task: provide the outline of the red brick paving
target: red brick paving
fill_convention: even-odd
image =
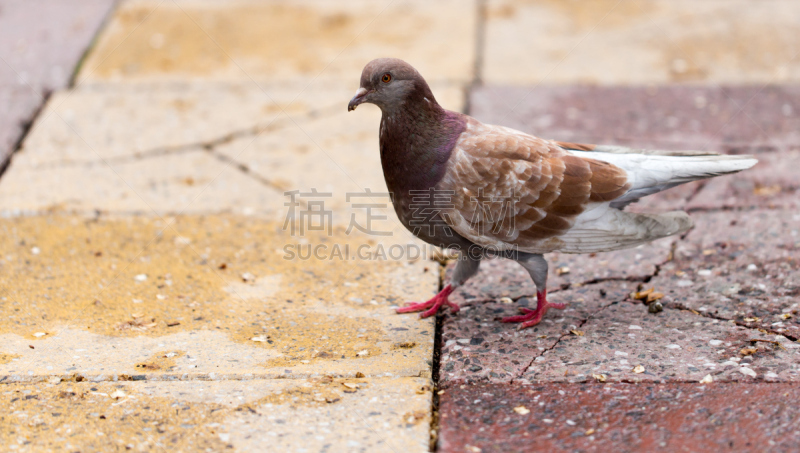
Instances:
[[[751,207],[774,208],[800,208],[800,178],[797,173],[800,168],[800,149],[786,151],[758,154],[759,163],[753,168],[734,177],[717,178],[708,181],[706,186],[686,206],[688,210]]]
[[[439,387],[446,388],[456,384],[480,382],[509,382],[520,377],[533,360],[558,343],[560,338],[577,329],[593,312],[610,303],[624,299],[631,290],[635,290],[637,284],[630,282],[606,282],[601,285],[587,285],[550,294],[548,299],[553,302],[565,302],[569,305],[563,310],[551,309],[540,324],[532,328],[519,330],[519,324],[501,323],[501,318],[518,314],[517,308],[521,306],[535,307],[535,299],[524,298],[512,304],[493,302],[477,303],[463,309],[456,315],[448,315],[444,318]],[[647,307],[639,306],[640,311],[647,313]]]
[[[772,210],[756,209],[744,211],[728,211],[692,214],[697,225],[677,247],[675,260],[664,265],[659,274],[649,284],[666,294],[664,301],[668,307],[685,307],[717,318],[732,319],[750,326],[788,335],[793,338],[800,337],[800,236],[800,214],[793,210]]]
[[[479,275],[453,296],[467,309],[443,319],[439,388],[445,389],[440,400],[439,451],[796,451],[800,441],[800,342],[800,223],[797,166],[800,160],[800,87],[735,88],[675,86],[657,87],[563,87],[481,88],[473,93],[472,111],[479,119],[562,140],[668,149],[703,149],[733,153],[756,153],[761,162],[751,170],[656,195],[629,208],[636,211],[690,210],[696,226],[685,236],[630,250],[592,256],[551,254],[549,285],[552,301],[570,303],[565,311],[550,310],[542,324],[526,332],[499,322],[502,317],[514,314],[518,305],[532,305],[535,290],[526,273],[516,263],[493,260],[484,265]],[[665,294],[661,313],[649,313],[645,305],[627,296],[640,285]],[[503,303],[503,297],[519,298],[518,303]]]
[[[672,239],[665,239],[631,249],[593,254],[579,254],[551,253],[546,255],[549,267],[548,288],[550,292],[572,285],[612,278],[620,279],[640,280],[656,271],[657,266],[667,261],[670,252]],[[453,294],[450,299],[458,304],[468,304],[507,297],[515,300],[521,297],[535,295],[536,288],[527,272],[517,263],[504,259],[489,259],[481,263],[479,273]],[[447,278],[451,275],[455,265],[451,263],[447,270]]]
[[[715,383],[706,385],[691,383],[647,384],[550,384],[527,386],[499,384],[456,386],[440,395],[440,415],[439,452],[592,451],[663,451],[667,452],[734,451],[797,451],[800,439],[800,385],[793,383],[765,383],[755,384]]]
[[[642,148],[715,150],[740,154],[794,148],[800,146],[800,86],[740,86],[736,87],[698,86],[625,87],[577,86],[493,87],[477,88],[472,97],[472,114],[482,121],[500,124],[547,138],[588,143],[629,145]]]

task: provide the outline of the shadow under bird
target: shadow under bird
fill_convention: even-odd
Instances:
[[[539,324],[549,307],[562,309],[566,305],[546,301],[547,263],[543,255],[549,252],[588,253],[618,250],[687,231],[693,225],[687,213],[679,211],[652,215],[627,212],[623,208],[643,197],[696,180],[733,173],[752,167],[758,161],[750,156],[732,156],[701,152],[660,151],[548,141],[507,127],[484,124],[471,117],[441,108],[423,77],[408,63],[391,57],[370,61],[362,71],[359,88],[347,107],[349,112],[364,102],[377,105],[382,112],[379,134],[382,167],[397,215],[404,226],[426,243],[460,252],[452,278],[441,292],[428,301],[397,308],[398,313],[422,311],[421,317],[433,316],[445,304],[455,313],[460,308],[447,297],[476,273],[482,258],[498,256],[514,260],[528,271],[537,289],[537,309],[522,309],[522,315],[502,319],[506,322],[521,322],[521,329]]]

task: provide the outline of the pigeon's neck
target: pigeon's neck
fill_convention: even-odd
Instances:
[[[429,90],[410,97],[402,104],[392,109],[383,109],[380,131],[380,148],[383,171],[389,189],[397,197],[408,197],[411,190],[426,190],[435,186],[442,178],[446,170],[448,160],[459,136],[466,129],[466,117],[459,113],[448,111],[440,107]]]

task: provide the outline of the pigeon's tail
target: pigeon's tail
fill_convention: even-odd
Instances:
[[[626,170],[631,188],[625,194],[611,202],[611,207],[621,209],[643,197],[689,182],[742,171],[755,165],[758,161],[750,155],[724,155],[690,152],[654,151],[634,150],[627,148],[604,146],[597,146],[594,151],[586,152],[569,150],[570,152],[583,157],[607,162]]]
[[[561,244],[557,250],[567,253],[588,253],[610,251],[634,247],[641,244],[669,236],[686,232],[693,226],[693,222],[685,212],[677,211],[658,214],[640,214],[622,211],[605,205],[594,210],[584,213],[577,217],[575,225],[560,238]]]

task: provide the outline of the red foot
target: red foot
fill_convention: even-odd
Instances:
[[[537,292],[537,306],[535,310],[531,310],[526,308],[521,308],[521,311],[526,314],[504,318],[501,321],[507,323],[516,322],[522,322],[519,329],[535,326],[540,322],[549,308],[564,309],[567,305],[563,303],[549,303],[546,299],[546,290]]]
[[[407,306],[395,309],[397,313],[402,313],[415,312],[427,310],[420,314],[420,318],[425,318],[436,314],[441,307],[446,304],[450,308],[452,313],[456,313],[460,310],[458,305],[449,301],[448,297],[453,291],[452,285],[447,285],[443,290],[427,302],[415,303],[409,303]]]

